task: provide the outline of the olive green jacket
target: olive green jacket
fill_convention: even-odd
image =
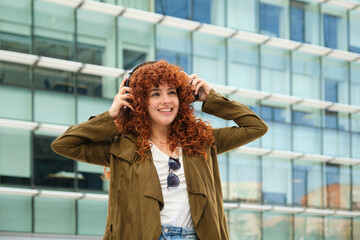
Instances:
[[[150,151],[148,153],[150,160],[146,160],[140,164],[133,164],[138,160],[136,135],[128,134],[120,135],[108,111],[82,123],[72,126],[52,143],[52,149],[63,156],[84,162],[110,167],[111,172],[107,220],[104,239],[119,240],[157,240],[161,233],[160,212],[164,205],[164,201],[157,171],[153,163]],[[187,155],[183,150],[183,160],[192,220],[198,236],[202,240],[224,240],[229,239],[228,231],[223,206],[223,197],[218,164],[217,155],[253,141],[266,133],[268,127],[255,113],[246,106],[235,101],[231,101],[212,90],[202,105],[202,111],[227,120],[234,120],[239,127],[227,127],[213,130],[215,141],[214,147],[206,146],[206,152],[208,157],[206,161],[199,155]]]

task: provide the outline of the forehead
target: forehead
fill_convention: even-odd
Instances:
[[[152,90],[159,89],[161,90],[174,89],[176,88],[174,84],[170,84],[170,85],[167,83],[160,83],[162,84],[152,85],[153,86],[149,89]]]

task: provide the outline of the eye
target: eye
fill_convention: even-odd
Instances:
[[[151,94],[151,97],[159,96],[161,95],[157,92],[155,92]]]
[[[177,93],[174,89],[174,91],[170,91],[169,94],[172,95],[177,95]]]

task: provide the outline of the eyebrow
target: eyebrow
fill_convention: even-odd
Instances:
[[[161,90],[158,88],[156,88],[151,90],[148,92],[159,91]],[[176,88],[169,88],[168,91],[172,90],[176,90]]]

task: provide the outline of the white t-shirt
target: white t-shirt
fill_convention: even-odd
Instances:
[[[179,156],[171,156],[178,158],[181,165],[180,169],[171,172],[179,177],[180,183],[178,187],[171,187],[167,188],[167,179],[169,172],[169,167],[168,162],[170,157],[158,148],[157,148],[155,144],[151,143],[151,151],[153,159],[154,164],[157,170],[162,190],[164,202],[164,208],[160,211],[161,221],[161,225],[171,225],[177,227],[193,227],[188,196],[182,157],[182,149],[178,148]]]

